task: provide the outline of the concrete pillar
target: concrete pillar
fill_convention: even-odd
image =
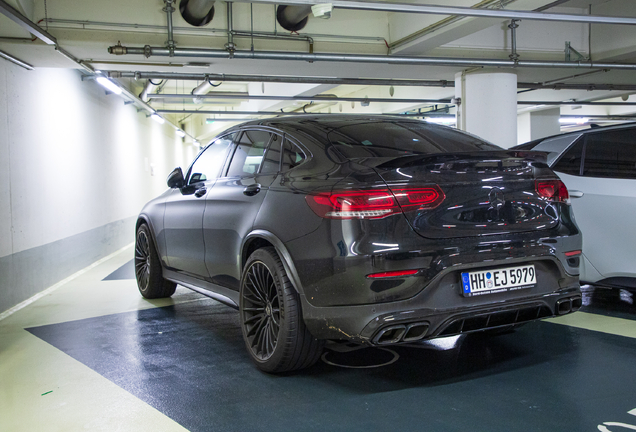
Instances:
[[[545,110],[528,112],[518,115],[518,137],[517,142],[520,144],[560,133],[560,125],[559,121],[560,115],[560,108],[552,108]]]
[[[457,110],[457,128],[476,135],[504,148],[509,148],[517,144],[517,77],[515,73],[492,70],[483,69],[473,72],[464,72],[456,74],[455,81],[455,98],[461,98],[461,103]]]

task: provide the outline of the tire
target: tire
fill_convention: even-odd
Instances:
[[[163,278],[161,264],[153,240],[150,230],[146,224],[141,224],[138,229],[136,234],[135,255],[134,261],[135,267],[135,272],[138,288],[142,296],[147,299],[166,298],[172,296],[176,289],[176,284]]]
[[[244,342],[252,360],[260,370],[270,373],[286,372],[306,368],[312,365],[320,358],[325,341],[316,339],[307,329],[303,320],[299,296],[290,282],[276,250],[272,246],[256,250],[249,258],[244,268],[241,280],[239,312]]]

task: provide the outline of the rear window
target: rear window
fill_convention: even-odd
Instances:
[[[485,150],[501,150],[501,148],[477,137],[447,127],[420,122],[397,121],[393,122],[375,122],[371,120],[367,122],[358,122],[333,129],[328,136],[331,146],[347,158],[372,157],[387,157],[414,154],[425,154],[471,152]]]

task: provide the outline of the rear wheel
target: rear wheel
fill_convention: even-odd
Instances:
[[[176,289],[176,284],[163,278],[161,265],[150,231],[146,224],[141,224],[138,229],[136,234],[135,255],[135,271],[138,288],[142,296],[149,299],[169,297],[173,295]]]
[[[244,340],[250,356],[259,369],[272,373],[283,372],[301,369],[311,366],[319,359],[325,342],[314,338],[305,326],[302,316],[299,296],[290,282],[280,259],[274,248],[266,247],[255,251],[249,258],[243,271],[240,289],[240,321]]]

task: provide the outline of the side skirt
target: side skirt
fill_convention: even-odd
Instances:
[[[238,309],[239,299],[239,292],[205,281],[163,268],[163,275],[164,278],[220,302],[235,309]]]

